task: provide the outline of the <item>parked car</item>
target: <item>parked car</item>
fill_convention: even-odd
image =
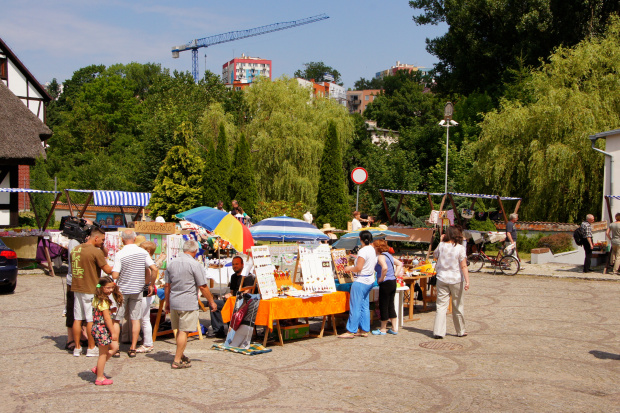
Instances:
[[[16,253],[12,249],[8,247],[0,240],[0,292],[10,293],[15,291],[18,273],[18,262]]]

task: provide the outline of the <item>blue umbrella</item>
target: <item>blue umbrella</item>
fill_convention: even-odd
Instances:
[[[313,225],[301,220],[285,216],[279,216],[265,219],[253,225],[250,229],[253,239],[257,241],[268,241],[291,242],[304,241],[329,240],[329,237],[322,232]]]
[[[359,230],[353,231],[343,235],[341,237],[337,242],[332,245],[333,248],[342,248],[350,250],[357,246],[361,246],[361,242],[359,238],[359,235],[362,230],[366,230],[372,233],[373,239],[383,239],[388,237],[392,240],[408,241],[409,237],[408,235],[394,231],[389,230],[376,227],[369,227],[367,228],[363,228]]]

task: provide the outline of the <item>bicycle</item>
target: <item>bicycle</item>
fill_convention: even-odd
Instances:
[[[468,268],[469,272],[480,272],[486,263],[492,266],[496,272],[498,267],[506,275],[516,275],[520,269],[520,264],[518,259],[510,255],[504,256],[502,253],[502,249],[500,249],[495,257],[491,257],[486,254],[483,249],[485,242],[483,241],[479,247],[479,253],[470,254],[467,258]]]

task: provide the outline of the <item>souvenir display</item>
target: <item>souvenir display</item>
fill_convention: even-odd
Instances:
[[[348,265],[348,256],[345,249],[333,249],[331,253],[335,269],[336,276],[338,277],[340,284],[349,283],[354,281],[353,273],[348,273],[344,272],[344,268]]]
[[[314,244],[307,243],[299,245],[299,262],[301,266],[303,281],[303,287],[306,292],[335,292],[336,290],[332,266],[332,257],[330,253],[330,246],[326,244]]]
[[[121,240],[120,232],[105,232],[104,246],[108,251],[107,259],[110,266],[114,265],[116,255],[123,247],[122,238]]]
[[[278,287],[274,275],[275,268],[271,261],[271,258],[268,246],[251,246],[254,266],[254,270],[262,299],[269,299],[278,296]]]

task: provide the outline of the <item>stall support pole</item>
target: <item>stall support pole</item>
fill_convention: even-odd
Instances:
[[[404,194],[401,194],[401,196],[395,212],[394,215],[394,219],[396,218],[398,214],[404,198]],[[394,226],[394,222],[392,219],[392,223]]]
[[[390,215],[388,206],[383,192],[381,190],[380,192],[385,210],[389,221],[393,224],[393,221]]]
[[[88,197],[85,203],[80,211],[78,216],[79,218],[83,218],[85,212],[93,197],[93,192],[91,192]]]
[[[509,222],[508,221],[508,218],[507,218],[503,204],[500,196],[497,196],[497,198],[505,223]]]

